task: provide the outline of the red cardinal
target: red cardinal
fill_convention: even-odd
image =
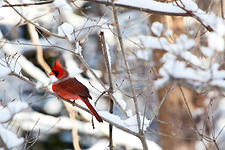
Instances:
[[[92,98],[89,93],[89,91],[86,86],[85,86],[75,78],[70,78],[68,77],[68,73],[62,66],[58,60],[56,60],[56,61],[53,68],[52,67],[52,72],[48,75],[55,75],[59,80],[53,83],[52,86],[53,91],[63,98],[67,100],[75,102],[76,99],[80,99],[84,102],[91,112],[99,122],[103,122],[102,118],[99,115],[93,107],[89,102],[88,98],[92,99]]]

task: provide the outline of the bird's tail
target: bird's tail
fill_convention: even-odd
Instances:
[[[103,122],[103,120],[102,119],[93,107],[90,103],[88,99],[86,98],[82,98],[83,103],[84,102],[91,112],[99,122]]]

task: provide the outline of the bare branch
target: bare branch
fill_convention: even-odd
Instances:
[[[65,37],[64,36],[60,36],[57,34],[53,33],[42,27],[32,22],[28,19],[25,17],[14,8],[12,4],[11,4],[6,0],[5,1],[19,16],[20,16],[28,23],[32,24],[33,25],[40,30],[48,35],[50,35],[61,39],[65,39]]]
[[[110,64],[112,63],[108,61],[111,61],[108,56],[110,55],[108,50],[107,50],[104,34],[105,33],[101,31],[99,35],[100,35],[101,45],[102,43],[102,49],[104,57],[104,58],[106,69],[108,73],[109,87],[108,94],[109,94],[111,98],[112,97],[113,91],[112,75],[112,72]],[[110,150],[113,150],[113,137],[112,133],[113,127],[110,123],[109,125],[109,135],[110,139],[109,146]],[[109,111],[112,115],[113,113],[113,100],[110,98],[109,97],[110,105],[110,109]]]
[[[54,0],[51,0],[47,1],[43,1],[31,3],[26,3],[18,4],[6,5],[2,5],[2,7],[23,7],[37,5],[42,5],[49,4],[54,2]]]
[[[35,26],[29,23],[28,24],[28,29],[32,42],[32,44],[39,45],[37,46],[36,47],[37,50],[36,53],[37,62],[40,64],[47,74],[49,74],[51,71],[51,69],[44,59],[43,56],[43,49],[40,45],[40,42],[38,34],[36,30],[35,31]]]
[[[119,41],[120,46],[122,53],[123,59],[125,64],[126,70],[128,77],[129,83],[130,81],[131,90],[132,94],[135,107],[135,111],[137,119],[139,134],[138,136],[140,140],[142,143],[143,148],[144,150],[148,150],[148,148],[144,134],[141,128],[141,123],[139,111],[137,100],[137,97],[135,89],[132,78],[131,77],[131,73],[128,63],[125,53],[125,51],[123,41],[121,34],[119,23],[117,15],[117,12],[114,6],[115,5],[112,5],[113,11],[113,16],[115,25],[117,32],[118,37],[117,35],[117,37]]]
[[[203,20],[201,18],[194,14],[194,12],[187,10],[183,7],[180,7],[179,4],[177,4],[176,0],[175,1],[177,5],[177,6],[170,3],[171,7],[172,6],[174,7],[170,9],[172,10],[175,9],[180,8],[179,11],[173,11],[169,12],[167,11],[163,11],[159,9],[144,8],[136,6],[135,3],[135,2],[132,4],[120,3],[120,1],[118,2],[113,2],[97,0],[84,0],[87,1],[94,2],[99,4],[103,4],[107,6],[113,6],[126,8],[133,9],[149,13],[164,15],[177,16],[192,17],[194,18],[205,27],[208,31],[212,32],[213,30],[213,28],[211,26],[204,24]],[[158,3],[158,5],[165,5],[165,3],[159,2],[154,1],[154,3]]]

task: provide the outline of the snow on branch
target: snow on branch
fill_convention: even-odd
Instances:
[[[124,120],[120,119],[121,118],[117,116],[109,113],[110,112],[104,111],[99,111],[99,113],[104,119],[105,120],[109,120],[111,124],[112,124],[117,127],[134,135],[138,135],[139,129],[138,130],[138,125],[136,117],[136,115],[132,116],[127,119]],[[150,121],[145,118],[147,117],[145,117],[141,115],[140,114],[141,126],[143,126],[143,130],[145,131],[148,126],[150,122]],[[144,123],[143,121],[144,119]]]
[[[11,131],[7,129],[2,125],[0,123],[0,137],[2,140],[6,145],[8,149],[11,149],[20,145],[24,142],[24,139],[22,138],[18,138],[16,134]]]
[[[89,1],[107,5],[121,7],[139,10],[142,11],[149,13],[161,14],[162,15],[181,16],[189,16],[194,18],[206,28],[210,32],[214,30],[214,25],[213,21],[215,17],[216,18],[214,14],[208,14],[204,11],[199,8],[198,7],[196,3],[191,0],[186,0],[176,1],[169,3],[158,2],[153,0],[140,0],[136,1],[132,0],[120,0],[113,2],[111,2],[103,0],[87,0],[85,1]]]
[[[197,47],[195,40],[189,38],[185,35],[181,35],[176,39],[174,43],[170,43],[166,38],[162,37],[144,36],[140,36],[141,42],[145,48],[154,49],[160,49],[166,51],[165,55],[161,58],[161,62],[163,63],[162,67],[159,69],[159,73],[162,78],[155,81],[155,85],[159,88],[162,87],[171,80],[177,81],[179,83],[196,88],[205,88],[210,89],[208,88],[218,87],[225,90],[225,70],[222,68],[219,57],[224,55],[225,43],[224,39],[225,35],[225,24],[223,20],[217,18],[215,26],[215,32],[212,32],[207,35],[208,43],[208,47],[200,46],[199,48],[204,56],[199,57],[199,55],[196,55],[193,49]]]
[[[0,123],[3,123],[9,121],[13,116],[14,115],[28,107],[28,104],[24,102],[18,101],[19,100],[8,103],[5,107],[1,106],[0,107],[0,112],[1,116],[0,119]]]
[[[19,64],[22,69],[31,76],[35,79],[40,82],[45,86],[47,86],[49,83],[49,79],[45,74],[45,73],[40,70],[40,69],[36,67],[21,54],[17,51],[17,47],[7,43],[4,43],[4,44],[0,50],[6,54],[8,55],[6,56],[10,56],[16,59],[16,63]],[[12,71],[14,71],[13,69]]]

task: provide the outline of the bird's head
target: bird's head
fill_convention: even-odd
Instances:
[[[49,73],[49,75],[54,75],[57,77],[55,78],[62,79],[68,77],[68,73],[62,66],[59,61],[60,60],[56,60],[56,61],[52,69],[52,72]]]

